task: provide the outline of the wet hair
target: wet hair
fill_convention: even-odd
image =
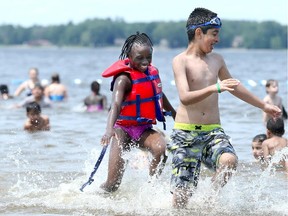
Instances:
[[[93,93],[98,93],[100,89],[100,85],[97,81],[93,81],[91,84],[91,91],[95,92]]]
[[[131,52],[131,49],[134,44],[146,45],[150,46],[153,51],[153,44],[151,40],[147,34],[143,33],[136,32],[136,34],[130,35],[126,40],[122,48],[121,53],[119,57],[119,59],[123,60],[124,59],[128,57],[130,52]]]
[[[60,79],[59,74],[55,73],[53,74],[52,74],[51,78],[52,82],[55,82],[60,83]]]
[[[7,85],[3,84],[4,85],[0,85],[0,90],[1,94],[9,94],[9,90]]]
[[[274,135],[282,137],[281,136],[285,133],[284,124],[284,120],[281,118],[275,118],[277,119],[270,118],[267,122],[266,128]]]
[[[203,8],[195,8],[191,13],[187,19],[186,28],[189,26],[193,25],[197,25],[202,24],[206,22],[209,22],[212,18],[217,17],[217,13],[215,13],[207,9]],[[196,27],[195,29],[191,29],[187,31],[188,38],[189,42],[193,40],[195,35],[195,33]],[[199,27],[205,35],[206,34],[208,29],[212,28],[214,27],[209,25],[207,26],[201,26]]]
[[[268,79],[265,86],[268,88],[269,87],[274,83],[278,83],[278,81],[273,79],[269,79],[269,81]]]
[[[260,134],[256,135],[253,139],[252,142],[258,142],[262,143],[263,141],[267,139],[267,138],[266,134]]]
[[[41,106],[36,102],[31,102],[27,104],[26,107],[26,111],[27,113],[32,112],[40,114],[41,112]]]

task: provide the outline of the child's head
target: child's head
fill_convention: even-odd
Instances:
[[[35,121],[39,120],[41,113],[41,109],[40,105],[36,102],[32,102],[28,104],[27,103],[26,110],[27,116],[31,121]]]
[[[3,84],[4,85],[0,85],[0,90],[1,94],[0,98],[2,98],[6,100],[7,98],[8,100],[9,95],[8,97],[9,93],[8,86]]]
[[[34,80],[38,78],[39,72],[37,68],[30,68],[29,73],[29,75],[30,79]]]
[[[52,83],[60,83],[60,78],[58,73],[54,73],[53,75],[52,73],[51,79]]]
[[[270,118],[267,122],[266,129],[267,127],[267,134],[268,138],[274,135],[275,136],[277,136],[282,137],[282,136],[285,132],[284,126],[284,122],[283,118],[280,117],[275,119],[274,118]]]
[[[142,72],[145,72],[152,61],[153,46],[152,42],[149,37],[145,33],[141,33],[141,35],[138,31],[137,33],[128,37],[125,42],[122,48],[121,55],[120,53],[119,59],[122,59],[129,58],[130,62],[130,67],[131,67]]]
[[[91,91],[95,93],[96,94],[98,94],[100,90],[100,85],[97,81],[93,81],[91,84]]]
[[[268,79],[270,80],[267,80],[265,87],[266,85],[266,92],[267,94],[271,93],[274,94],[272,93],[277,94],[278,92],[278,81],[273,79]]]
[[[41,98],[43,95],[44,89],[41,84],[38,83],[37,82],[32,90],[32,94],[33,94],[35,98]]]
[[[189,43],[190,42],[194,40],[195,32],[195,30],[199,28],[202,30],[203,34],[206,34],[209,29],[214,28],[220,28],[222,24],[220,18],[217,17],[217,13],[215,13],[207,9],[203,8],[195,8],[189,16],[187,20],[186,26]]]
[[[258,160],[262,159],[263,157],[262,144],[265,139],[267,139],[267,138],[266,134],[259,134],[255,136],[252,141],[252,150],[254,158]]]

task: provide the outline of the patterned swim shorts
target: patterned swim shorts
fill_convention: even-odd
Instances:
[[[201,163],[205,164],[208,168],[215,171],[219,162],[220,156],[224,153],[233,153],[237,158],[235,150],[229,141],[229,136],[226,135],[223,129],[220,126],[208,131],[202,130],[200,126],[198,126],[197,130],[189,130],[173,129],[171,136],[171,143],[167,144],[168,151],[173,154],[172,165],[171,190],[172,191],[176,188],[183,188],[192,189],[197,187],[198,182],[200,173]]]

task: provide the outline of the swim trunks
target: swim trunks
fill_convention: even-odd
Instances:
[[[233,153],[237,158],[234,148],[230,143],[229,138],[219,124],[207,125],[198,125],[175,123],[175,125],[171,135],[171,143],[168,143],[167,148],[173,154],[172,163],[171,192],[176,188],[182,188],[193,189],[197,187],[200,173],[201,163],[203,163],[210,169],[215,171],[218,165],[220,156],[224,153]],[[190,128],[194,130],[186,130]]]
[[[130,125],[132,126],[126,126],[115,124],[114,128],[120,128],[124,131],[130,136],[132,140],[138,141],[143,133],[145,131],[152,128],[152,124],[142,125],[136,126]]]

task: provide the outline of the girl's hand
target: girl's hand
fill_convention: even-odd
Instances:
[[[114,129],[110,131],[108,129],[106,132],[102,137],[101,140],[101,145],[102,145],[104,146],[109,144],[112,137],[115,136],[115,132]]]

